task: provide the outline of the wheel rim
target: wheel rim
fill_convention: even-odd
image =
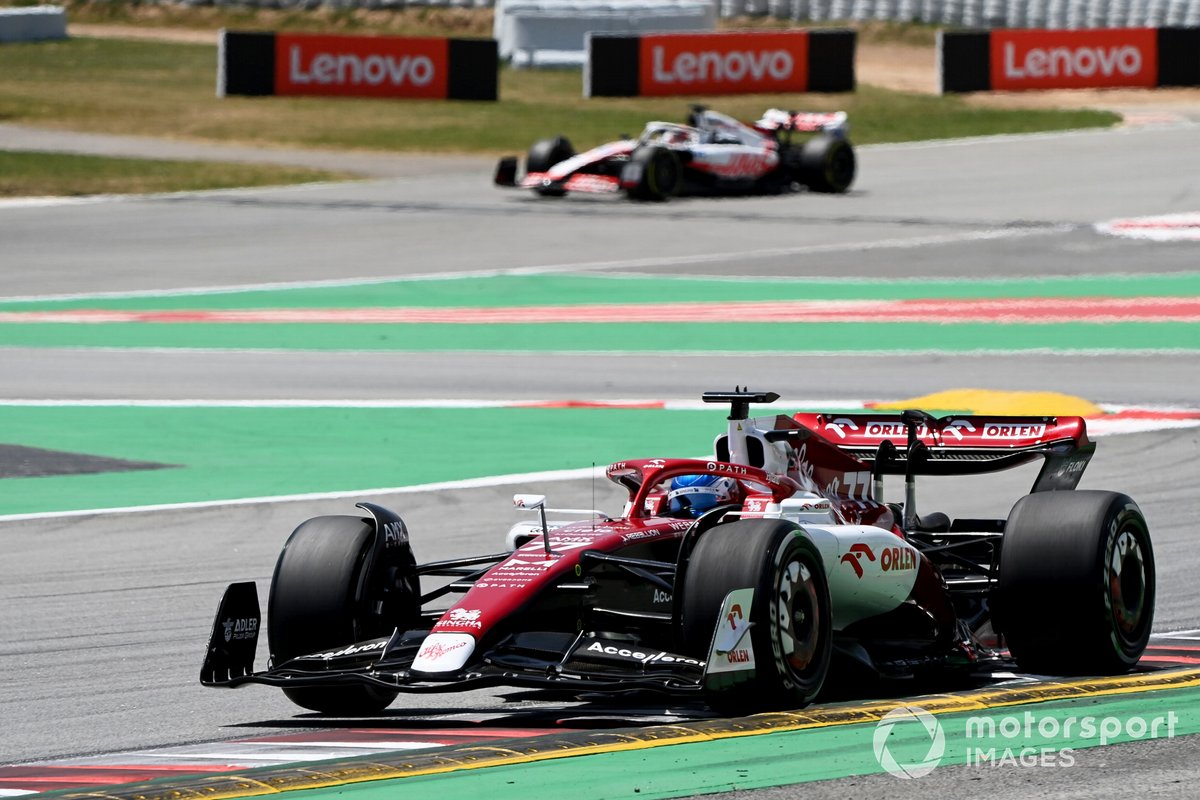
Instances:
[[[797,557],[787,562],[779,574],[777,617],[778,645],[784,662],[792,673],[800,675],[812,665],[819,652],[821,620],[817,586],[811,568]]]
[[[1144,614],[1147,583],[1145,554],[1138,538],[1132,530],[1124,529],[1116,539],[1107,559],[1108,575],[1108,587],[1113,619],[1117,632],[1127,641],[1133,641],[1138,638]]]

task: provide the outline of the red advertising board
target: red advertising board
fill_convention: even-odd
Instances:
[[[1086,30],[998,30],[991,33],[991,89],[996,90],[1013,90],[1073,88],[1152,87],[1157,84],[1158,70],[1157,31],[1153,29],[1090,29]]]
[[[805,92],[808,87],[808,33],[801,31],[785,32],[735,32],[700,34],[666,34],[642,36],[640,40],[640,59],[639,94],[649,96],[783,92]]]
[[[281,95],[313,95],[426,98],[445,98],[447,94],[448,68],[448,41],[442,38],[328,36],[278,33],[275,46],[275,93]]]

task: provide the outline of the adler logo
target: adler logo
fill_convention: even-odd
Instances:
[[[740,83],[748,78],[760,83],[768,77],[777,81],[785,81],[795,73],[795,61],[791,54],[783,50],[763,51],[735,51],[723,53],[715,51],[687,52],[678,53],[668,64],[664,48],[660,46],[652,48],[654,81],[667,84],[673,83],[722,82]]]
[[[243,618],[241,619],[227,619],[222,621],[224,640],[227,642],[256,638],[257,636],[259,620],[255,618]]]

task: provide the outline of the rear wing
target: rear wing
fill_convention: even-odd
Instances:
[[[845,137],[849,130],[848,116],[845,111],[829,112],[804,112],[786,111],[779,109],[768,109],[752,126],[759,130],[767,132],[776,131],[823,132]]]
[[[953,415],[937,418],[920,411],[906,411],[901,414],[834,414],[798,412],[792,419],[870,467],[874,475],[969,475],[1000,471],[1044,458],[1044,463],[1031,492],[1075,489],[1096,447],[1088,438],[1083,417]]]

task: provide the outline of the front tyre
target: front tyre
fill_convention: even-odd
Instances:
[[[724,599],[732,590],[754,588],[754,597],[749,618],[752,625],[748,633],[756,666],[751,680],[705,691],[710,705],[725,713],[746,713],[754,710],[799,708],[813,702],[824,684],[832,651],[832,619],[828,585],[820,552],[796,524],[781,520],[743,520],[715,527],[702,535],[693,550],[685,572],[681,613],[684,651],[698,658],[706,659]]]
[[[848,190],[856,175],[856,158],[852,147],[846,139],[823,134],[814,137],[803,143],[799,156],[798,181],[813,191],[825,193],[843,193]]]
[[[375,535],[372,522],[353,516],[324,516],[308,520],[295,529],[279,556],[272,581],[268,606],[268,640],[273,665],[279,665],[292,658],[392,634],[396,621],[372,613],[367,576]],[[286,688],[283,693],[299,706],[322,713],[358,715],[382,712],[399,693],[368,685]]]
[[[993,614],[1011,653],[1023,670],[1048,674],[1109,674],[1126,672],[1136,664],[1148,643],[1152,625],[1156,587],[1155,565],[1147,523],[1135,502],[1125,495],[1111,492],[1074,490],[1030,494],[1017,502],[1007,520],[1002,548],[1000,575],[992,601]]]
[[[526,163],[526,173],[545,173],[557,164],[572,158],[576,153],[570,141],[561,135],[555,137],[539,140],[532,145],[528,153]],[[540,186],[533,189],[539,195],[550,197],[558,197],[565,196],[566,190],[556,186]]]

